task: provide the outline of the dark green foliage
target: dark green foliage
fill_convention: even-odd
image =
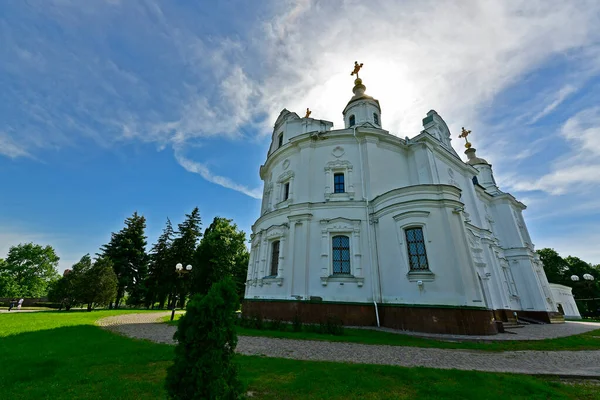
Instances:
[[[553,249],[545,248],[537,251],[543,264],[546,275],[549,282],[560,284],[572,287],[572,292],[576,300],[580,312],[582,316],[600,316],[600,300],[592,300],[600,297],[600,266],[595,266],[582,260],[577,257],[570,256],[563,258]],[[589,274],[594,277],[594,281],[584,280],[583,274]],[[571,281],[571,275],[577,275],[580,281]]]
[[[295,314],[293,319],[292,322],[292,328],[294,332],[301,332],[303,324],[301,318],[299,313]]]
[[[118,284],[117,289],[116,302],[115,306],[118,307],[126,292],[129,294],[129,303],[135,305],[144,304],[146,293],[146,287],[145,283],[148,271],[148,257],[145,251],[146,241],[145,231],[146,225],[145,217],[138,215],[136,211],[133,215],[125,220],[125,227],[117,233],[112,233],[110,242],[102,247],[98,258],[107,258],[112,262],[113,268],[116,275]]]
[[[60,308],[65,308],[67,311],[77,304],[77,300],[75,283],[73,277],[68,273],[67,275],[52,283],[50,286],[48,294],[48,299],[52,302],[60,304]]]
[[[163,308],[167,298],[171,292],[176,278],[174,268],[176,264],[173,255],[172,247],[174,235],[174,231],[170,219],[167,218],[166,226],[154,245],[151,250],[150,255],[149,273],[146,282],[148,293],[146,300],[146,307],[156,302],[159,302],[159,308]]]
[[[304,324],[298,314],[295,315],[291,324],[280,319],[270,320],[264,320],[260,314],[256,314],[249,316],[242,315],[236,322],[240,327],[249,329],[273,331],[289,332],[290,330],[294,332],[307,332],[330,335],[340,336],[344,335],[344,328],[341,320],[334,316],[327,316],[324,320],[317,324]]]
[[[268,330],[279,331],[287,331],[288,325],[287,323],[280,319],[274,319],[276,320],[272,320],[268,321],[266,325]]]
[[[10,247],[6,260],[0,262],[0,297],[10,297],[14,296],[23,297],[43,297],[47,295],[49,287],[54,281],[58,280],[59,276],[57,269],[59,258],[51,246],[43,246],[31,243],[28,243]]]
[[[198,241],[202,235],[201,230],[201,219],[198,207],[195,207],[190,214],[186,214],[185,219],[181,224],[178,224],[178,231],[172,243],[170,254],[172,261],[171,270],[172,277],[170,286],[175,288],[176,297],[180,302],[180,307],[184,307],[184,302],[187,295],[190,291],[190,286],[191,277],[185,273],[179,276],[175,273],[175,264],[180,263],[184,266],[192,265],[195,271],[198,268],[194,256],[198,246]]]
[[[197,293],[206,293],[213,283],[226,276],[232,277],[235,283],[239,300],[243,298],[245,286],[249,256],[245,243],[246,239],[246,234],[228,219],[216,217],[206,230],[195,256],[192,292]]]
[[[233,361],[237,338],[235,328],[236,310],[238,306],[238,299],[233,282],[229,278],[214,284],[206,295],[194,295],[188,305],[186,314],[179,320],[177,332],[174,337],[178,342],[176,347],[174,364],[167,371],[166,387],[170,397],[174,399],[237,399],[243,396],[243,387],[238,378],[237,368]]]
[[[110,260],[105,258],[101,258],[93,264],[89,254],[85,254],[80,261],[73,265],[72,269],[61,278],[54,284],[53,284],[49,293],[49,300],[59,303],[67,310],[76,305],[82,304],[86,304],[89,312],[96,306],[102,306],[107,305],[115,298],[117,289],[117,278]]]

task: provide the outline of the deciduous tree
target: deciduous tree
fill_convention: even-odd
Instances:
[[[58,279],[59,275],[57,269],[59,258],[51,246],[43,246],[31,243],[17,245],[10,248],[5,262],[0,266],[3,270],[0,270],[1,283],[9,293],[3,294],[8,296],[15,295],[25,297],[42,297],[47,295],[49,284]]]
[[[244,232],[240,230],[229,219],[216,217],[206,230],[195,256],[193,275],[193,293],[207,293],[211,285],[225,277],[230,277],[235,281],[237,296],[243,296],[248,264],[248,252],[245,245],[246,237]]]

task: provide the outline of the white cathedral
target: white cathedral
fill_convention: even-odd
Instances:
[[[290,320],[298,316],[305,322],[318,322],[330,316],[338,318],[346,325],[376,325],[411,331],[478,335],[496,333],[516,316],[547,322],[564,322],[552,297],[551,289],[521,213],[527,206],[496,186],[491,164],[477,156],[467,139],[466,163],[451,146],[451,134],[444,120],[432,109],[423,120],[423,129],[416,137],[403,139],[384,130],[379,101],[365,94],[365,87],[357,74],[362,65],[355,64],[354,95],[343,110],[344,129],[332,130],[333,122],[311,118],[309,109],[304,118],[284,109],[275,122],[270,149],[259,174],[264,184],[261,215],[252,227],[251,248],[243,312],[250,315],[260,314],[263,318]],[[463,129],[461,136],[466,139],[469,132]]]

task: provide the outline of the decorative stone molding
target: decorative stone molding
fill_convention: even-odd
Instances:
[[[290,163],[289,159],[286,159],[282,164],[283,169],[286,170],[287,170],[290,164]]]
[[[281,286],[283,279],[283,272],[285,267],[286,247],[287,238],[289,231],[289,223],[284,223],[280,225],[273,225],[266,229],[260,231],[261,237],[262,256],[260,260],[260,268],[257,268],[258,273],[256,275],[259,286],[266,284],[276,283]],[[272,243],[277,240],[280,242],[277,275],[270,275],[271,249]]]
[[[345,153],[345,152],[344,148],[340,146],[336,146],[332,151],[332,153],[331,153],[334,157],[338,158],[344,155]]]
[[[276,181],[277,185],[277,191],[278,195],[277,199],[278,201],[275,207],[277,210],[293,203],[294,183],[293,185],[295,174],[293,171],[286,171],[279,176]],[[289,182],[289,187],[288,198],[284,200],[284,185]]]
[[[427,230],[427,222],[430,212],[428,211],[415,210],[401,213],[393,216],[397,226],[396,230],[401,251],[401,257],[407,271],[406,277],[410,282],[419,280],[428,281],[434,281],[435,275],[432,270],[431,257],[427,258],[429,269],[427,270],[418,270],[414,271],[410,270],[410,265],[408,257],[408,251],[405,236],[405,229],[411,227],[418,227],[422,228],[424,241],[426,244],[426,250],[429,254],[430,249],[427,245],[430,242]]]
[[[326,201],[353,200],[355,195],[353,176],[353,166],[349,161],[341,160],[335,160],[327,163],[324,169],[325,173],[325,181],[326,183],[324,196]],[[334,173],[344,173],[345,193],[334,193]],[[334,151],[339,147],[338,145]]]
[[[360,236],[361,220],[352,220],[344,218],[336,218],[329,220],[325,219],[320,221],[321,229],[321,270],[320,277],[322,285],[326,287],[329,282],[341,282],[339,283],[351,282],[355,283],[361,288],[364,283],[364,279],[362,271],[360,245]],[[342,275],[333,275],[332,254],[332,237],[341,234],[350,237],[350,261],[351,275],[346,276]]]
[[[481,245],[481,239],[475,235],[471,230],[467,230],[468,232],[467,236],[471,252],[475,266],[483,268],[486,267],[486,263],[483,257],[483,249]]]

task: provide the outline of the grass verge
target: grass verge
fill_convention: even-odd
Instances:
[[[548,351],[569,350],[573,351],[594,350],[600,349],[600,329],[577,335],[561,338],[541,340],[521,341],[465,342],[453,342],[371,330],[365,329],[344,329],[344,335],[336,336],[304,331],[300,332],[251,329],[237,326],[238,335],[307,340],[316,340],[338,342],[345,342],[378,345],[387,345],[432,348],[479,350],[484,351],[508,351],[525,350]],[[164,318],[165,323],[176,326],[179,315],[175,315],[175,321],[170,321],[170,316]]]
[[[0,381],[0,398],[17,400],[38,398],[55,399],[163,399],[167,396],[163,387],[167,368],[172,362],[173,346],[164,345],[130,339],[105,331],[94,325],[95,320],[105,316],[137,311],[112,311],[91,312],[34,313],[13,315],[0,315],[0,357],[3,367],[3,377]],[[301,361],[283,359],[237,356],[241,377],[254,398],[263,399],[428,399],[598,399],[597,387],[589,384],[566,385],[553,380],[510,374],[498,374],[464,371]]]

